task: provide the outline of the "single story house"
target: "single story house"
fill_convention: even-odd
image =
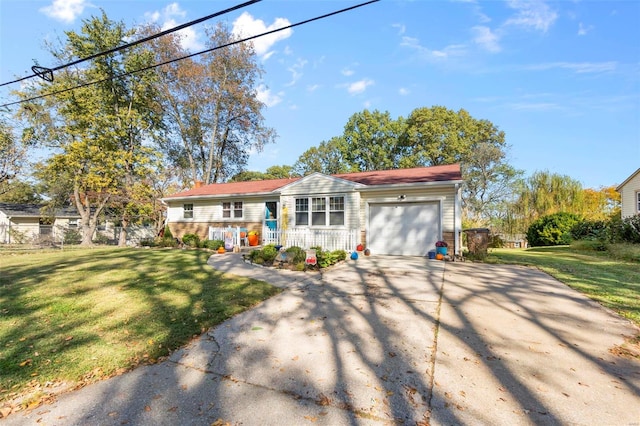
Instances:
[[[80,216],[75,208],[70,207],[66,207],[56,210],[53,217],[48,217],[42,213],[42,209],[44,206],[36,204],[26,204],[0,203],[0,243],[19,243],[36,242],[45,239],[52,239],[56,241],[62,240],[65,232],[69,229],[77,229],[79,224]]]
[[[621,194],[621,216],[624,218],[640,214],[640,167],[615,189]]]
[[[329,175],[317,173],[295,178],[197,185],[189,190],[171,195],[162,200],[168,206],[167,222],[172,234],[179,238],[188,233],[198,234],[202,238],[208,238],[210,228],[238,227],[259,232],[263,243],[275,242],[285,245],[301,245],[292,243],[296,232],[307,232],[326,239],[327,235],[353,235],[346,249],[352,252],[357,244],[363,244],[374,254],[426,256],[435,246],[436,241],[443,240],[449,244],[449,252],[460,253],[461,211],[461,173],[459,164],[438,166]],[[317,245],[329,250],[326,244],[310,242],[310,246]],[[275,239],[270,237],[276,234],[280,236]]]

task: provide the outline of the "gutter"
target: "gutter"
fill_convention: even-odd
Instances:
[[[403,183],[394,184],[378,185],[370,185],[360,188],[355,188],[356,191],[363,192],[369,192],[382,190],[403,189],[422,188],[425,186],[431,187],[448,186],[455,184],[457,189],[458,185],[464,181],[460,180],[456,180],[454,181],[447,181],[425,182]]]

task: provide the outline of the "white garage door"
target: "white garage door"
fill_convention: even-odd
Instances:
[[[369,210],[368,238],[370,250],[372,254],[427,256],[429,250],[434,250],[436,241],[440,238],[440,203],[435,202],[427,203],[405,203],[383,204],[371,204]]]

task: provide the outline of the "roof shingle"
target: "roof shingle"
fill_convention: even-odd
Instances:
[[[369,186],[418,183],[425,182],[436,182],[457,181],[462,179],[459,164],[389,170],[336,174],[330,176]],[[166,197],[168,199],[174,198],[242,194],[252,194],[269,193],[301,179],[297,177],[291,178],[254,181],[210,184],[177,193]]]

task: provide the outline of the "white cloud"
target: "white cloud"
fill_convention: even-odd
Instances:
[[[406,37],[402,37],[401,46],[413,49],[418,53],[418,55],[427,60],[432,60],[441,61],[450,58],[463,56],[466,52],[466,46],[461,44],[455,44],[447,46],[443,49],[439,50],[433,50],[426,47],[422,46],[417,38],[405,36]]]
[[[363,79],[352,83],[347,86],[347,89],[348,93],[352,95],[362,93],[366,90],[368,86],[374,85],[374,81],[370,79]]]
[[[406,26],[403,24],[392,24],[392,27],[398,29],[398,35],[402,35],[405,34],[406,30]]]
[[[351,76],[356,72],[351,69],[347,68],[343,68],[345,69],[341,70],[341,74],[345,76]]]
[[[320,85],[316,84],[312,85],[307,86],[306,90],[309,92],[313,92],[320,88]]]
[[[307,63],[307,61],[302,59],[298,59],[295,64],[288,68],[288,71],[291,72],[292,76],[292,80],[288,83],[287,82],[286,86],[291,86],[297,83],[297,81],[301,78],[303,74],[302,71],[304,67]]]
[[[496,53],[501,51],[501,47],[499,43],[500,36],[494,32],[488,27],[484,26],[476,26],[471,29],[475,35],[474,38],[474,42],[482,47],[489,52]]]
[[[256,96],[257,99],[268,107],[274,106],[278,104],[282,101],[282,96],[285,95],[281,92],[277,94],[271,92],[266,86],[262,84],[258,86]]]
[[[403,87],[401,87],[398,91],[399,95],[404,96],[406,96],[410,94],[410,91],[407,89]]]
[[[518,12],[506,21],[504,25],[510,25],[531,28],[544,32],[546,32],[558,17],[557,13],[550,8],[543,0],[510,0],[506,3],[510,8],[514,9]]]
[[[595,28],[591,25],[590,26],[586,26],[581,22],[580,22],[577,34],[580,36],[584,36],[585,35],[589,32]]]
[[[50,18],[67,23],[71,23],[80,15],[81,15],[87,5],[84,0],[54,0],[52,5],[41,8],[40,11]]]
[[[149,21],[160,24],[162,30],[166,30],[180,25],[180,21],[184,20],[188,14],[183,10],[178,3],[175,2],[168,5],[160,11],[146,12],[145,16]],[[204,44],[199,40],[200,36],[193,27],[187,27],[177,32],[180,38],[180,43],[183,48],[190,51],[198,51],[204,49]]]
[[[525,69],[535,71],[540,70],[544,71],[554,69],[567,69],[579,74],[612,72],[616,70],[618,64],[614,61],[607,62],[599,62],[595,63],[587,62],[576,63],[566,62],[559,62],[538,64],[526,66]]]
[[[244,38],[249,37],[290,25],[290,22],[285,18],[276,18],[274,22],[267,26],[264,21],[255,18],[247,12],[243,12],[233,23],[232,29],[232,33],[236,36]],[[274,53],[271,49],[277,42],[289,38],[293,32],[291,28],[265,36],[256,38],[252,40],[256,54],[266,60]]]

